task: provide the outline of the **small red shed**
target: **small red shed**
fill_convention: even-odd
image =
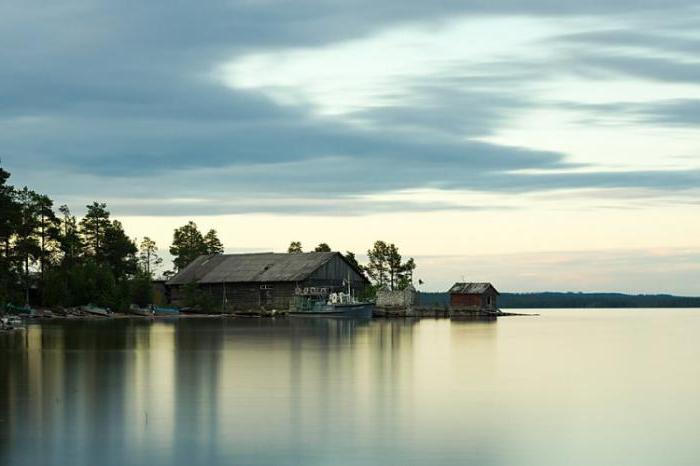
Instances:
[[[475,282],[469,282],[467,283],[456,283],[449,289],[450,301],[450,308],[462,310],[477,310],[498,311],[497,300],[499,293],[491,283]]]

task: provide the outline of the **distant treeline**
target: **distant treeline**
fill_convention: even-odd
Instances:
[[[631,295],[619,293],[592,293],[570,292],[540,292],[538,293],[503,293],[499,296],[498,305],[502,308],[667,308],[700,307],[700,297],[683,297],[664,294],[650,295]],[[447,305],[449,301],[449,295],[445,293],[421,293],[421,303],[427,305]]]

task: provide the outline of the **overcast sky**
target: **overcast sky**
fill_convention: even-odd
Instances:
[[[166,250],[174,227],[194,218],[202,228],[216,228],[229,251],[283,251],[292,239],[310,247],[324,240],[336,249],[363,253],[376,238],[396,243],[405,255],[415,257],[425,290],[443,290],[456,280],[491,281],[501,290],[583,290],[700,294],[700,9],[690,0],[495,1],[341,0],[162,2],[138,0],[37,2],[28,0],[0,4],[0,158],[17,186],[26,184],[79,212],[92,200],[106,201],[133,237],[151,236]]]

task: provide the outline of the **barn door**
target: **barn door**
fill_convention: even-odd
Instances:
[[[273,302],[272,293],[272,288],[268,285],[262,285],[260,289],[260,297],[259,301],[261,306],[267,308],[271,306]]]

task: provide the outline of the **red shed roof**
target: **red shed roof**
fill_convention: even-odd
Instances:
[[[500,294],[492,284],[487,282],[458,282],[453,285],[450,289],[448,293],[453,294],[482,294],[488,291],[490,288],[498,294]]]

